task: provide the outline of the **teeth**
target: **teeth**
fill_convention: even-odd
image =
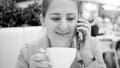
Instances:
[[[56,32],[58,34],[63,35],[70,34],[68,33],[62,33]]]

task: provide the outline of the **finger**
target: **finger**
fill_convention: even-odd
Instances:
[[[77,31],[78,30],[82,32],[84,37],[86,38],[86,37],[90,36],[90,32],[89,29],[88,29],[84,27],[77,27]]]
[[[92,26],[88,23],[77,23],[77,26],[82,25],[87,25]]]
[[[48,55],[46,50],[42,48],[40,48],[39,51],[39,53],[41,53],[45,55],[48,60]]]
[[[90,23],[86,20],[84,19],[80,19],[79,18],[78,23],[85,23],[89,24]]]
[[[46,61],[41,61],[43,62],[31,62],[31,66],[38,67],[38,68],[41,67],[48,68],[46,67],[51,67],[51,66],[50,62]]]
[[[87,24],[83,23],[79,23],[78,22],[77,27],[84,27],[89,29],[90,30],[91,30],[91,26]]]
[[[49,60],[48,59],[48,57],[47,56],[43,54],[37,53],[37,54],[32,56],[31,59],[32,60],[36,62],[45,61]]]
[[[42,48],[39,48],[39,52],[42,53],[46,53],[46,50]]]
[[[88,29],[84,27],[78,27],[76,28],[84,34],[82,35],[86,35],[85,36],[90,34],[90,33],[89,29]]]
[[[47,61],[43,61],[40,63],[35,64],[39,67],[46,67],[46,68],[51,66],[49,62]]]
[[[83,23],[79,24],[82,26],[79,26],[87,29],[90,31],[91,31],[91,27],[89,25],[85,24],[81,24]],[[77,33],[79,31],[79,27],[77,27]]]

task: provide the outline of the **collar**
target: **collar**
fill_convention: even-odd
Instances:
[[[41,43],[39,44],[40,46],[39,45],[40,49],[42,45],[42,48],[47,49],[45,48],[51,47],[51,43],[50,40],[46,34],[43,38],[42,40],[41,38]],[[75,48],[76,44],[77,46],[76,42],[76,38],[73,38],[73,42],[72,40],[70,47],[73,48]]]

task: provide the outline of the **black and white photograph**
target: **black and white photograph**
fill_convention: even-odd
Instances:
[[[120,0],[0,0],[0,68],[120,68]]]

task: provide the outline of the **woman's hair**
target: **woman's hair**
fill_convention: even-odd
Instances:
[[[52,0],[43,0],[42,5],[42,14],[44,18],[49,7],[50,3]]]
[[[45,17],[46,15],[47,9],[48,11],[49,6],[52,1],[53,0],[43,0],[42,5],[42,16]],[[71,1],[76,1],[78,7],[78,3],[77,0],[73,0]]]

